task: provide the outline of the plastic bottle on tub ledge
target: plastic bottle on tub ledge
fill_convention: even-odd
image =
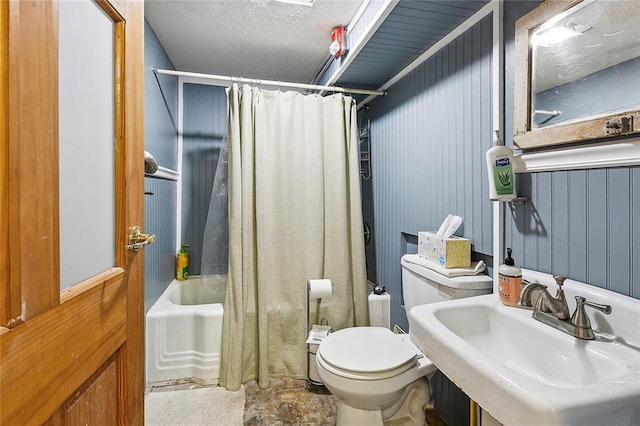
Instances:
[[[189,253],[185,249],[190,246],[187,244],[182,244],[180,249],[176,257],[176,279],[180,281],[187,280],[189,275],[188,269],[189,261]]]
[[[490,195],[490,200],[514,200],[517,196],[515,186],[515,175],[513,171],[513,152],[511,148],[505,146],[503,141],[500,138],[499,131],[495,130],[494,146],[486,152],[486,156]]]

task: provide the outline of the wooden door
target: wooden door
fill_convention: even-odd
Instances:
[[[113,122],[113,207],[113,240],[113,263],[61,291],[61,264],[82,266],[81,261],[60,249],[60,223],[69,220],[59,195],[66,185],[60,180],[60,148],[65,141],[59,135],[59,98],[67,92],[59,93],[59,4],[57,0],[1,0],[0,5],[0,229],[0,425],[75,424],[103,425],[118,424],[143,425],[144,371],[144,349],[143,252],[126,249],[130,228],[143,225],[143,0],[87,0],[113,22],[113,48],[108,60],[113,62],[113,110],[104,118]]]

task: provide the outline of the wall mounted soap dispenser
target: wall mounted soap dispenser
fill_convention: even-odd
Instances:
[[[505,146],[503,141],[500,138],[499,131],[495,130],[494,146],[486,152],[486,158],[491,200],[512,200],[517,198],[515,186],[515,177],[513,169],[513,152],[511,148]]]

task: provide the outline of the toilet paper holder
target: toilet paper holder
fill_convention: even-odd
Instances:
[[[333,331],[329,326],[326,318],[320,319],[320,308],[322,299],[330,297],[333,289],[333,283],[326,279],[321,280],[307,280],[306,315],[306,332],[309,338],[305,341],[307,356],[307,381],[309,385],[318,386],[324,386],[324,384],[319,378],[315,364],[312,366],[312,359],[314,363],[318,345],[322,342],[322,332],[316,336],[311,336],[313,329],[317,328],[322,331],[327,335]],[[315,319],[313,328],[309,325],[310,309],[310,298],[316,299]],[[316,353],[312,350],[315,345]],[[320,325],[317,327],[314,325]]]
[[[319,317],[319,310],[322,298],[330,298],[332,294],[333,284],[329,279],[313,279],[307,281],[306,313],[306,333],[310,331],[309,323],[310,309],[310,298],[316,299],[316,315],[314,323],[318,324],[320,320]]]

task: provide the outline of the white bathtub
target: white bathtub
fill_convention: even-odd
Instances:
[[[192,381],[205,385],[218,384],[221,356],[221,343],[223,311],[223,302],[227,280],[226,276],[192,277],[185,281],[174,280],[147,313],[146,318],[146,381],[151,386],[158,386],[179,381]]]

